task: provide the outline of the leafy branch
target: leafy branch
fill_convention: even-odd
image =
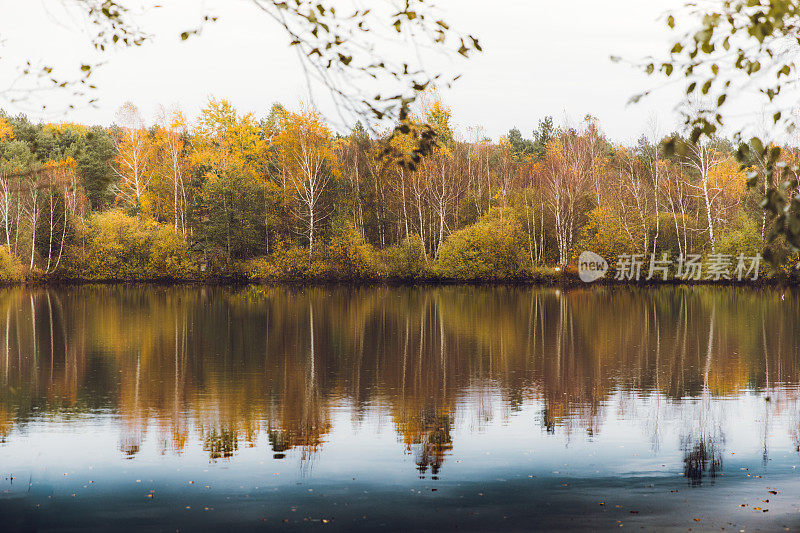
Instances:
[[[796,249],[800,249],[800,197],[795,176],[798,168],[781,160],[781,148],[777,145],[779,137],[797,132],[800,115],[796,114],[796,95],[789,92],[798,82],[798,66],[795,59],[800,51],[800,4],[795,0],[718,0],[689,4],[680,21],[674,13],[667,16],[665,22],[673,30],[684,20],[692,28],[672,43],[667,56],[660,60],[651,58],[641,66],[647,75],[679,79],[684,85],[685,104],[682,113],[692,144],[713,138],[732,115],[732,101],[736,96],[752,92],[760,97],[772,123],[767,139],[757,136],[747,139],[748,127],[742,127],[734,132],[734,141],[740,144],[737,156],[744,169],[756,158],[765,162],[764,181],[769,185],[765,187],[761,205],[772,216],[773,226],[769,236],[770,242],[782,236]],[[748,173],[748,187],[755,188],[761,179],[759,172]],[[673,138],[664,144],[668,154],[680,147]],[[632,98],[633,103],[648,95],[648,91]]]

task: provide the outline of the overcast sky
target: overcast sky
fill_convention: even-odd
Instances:
[[[681,6],[680,0],[491,0],[439,0],[438,5],[455,28],[479,36],[485,52],[466,62],[454,59],[448,68],[464,74],[454,87],[442,94],[463,134],[467,126],[482,125],[494,139],[516,126],[528,137],[542,117],[552,114],[558,122],[579,120],[588,112],[599,118],[601,126],[612,139],[626,143],[648,130],[653,117],[657,117],[660,133],[667,134],[679,124],[674,109],[678,93],[667,88],[636,106],[625,105],[630,97],[655,83],[632,67],[611,62],[608,56],[617,55],[632,60],[666,52],[670,36],[662,19],[667,10]],[[153,31],[155,39],[142,48],[118,51],[107,55],[107,64],[96,74],[99,101],[96,108],[85,107],[57,116],[36,111],[43,102],[57,107],[65,96],[43,93],[22,106],[0,101],[0,106],[13,113],[23,111],[35,119],[107,124],[113,121],[117,108],[128,99],[136,103],[146,118],[153,117],[158,104],[179,104],[190,117],[195,116],[209,95],[230,99],[240,110],[265,115],[274,101],[293,108],[309,98],[303,73],[294,51],[287,46],[287,38],[246,0],[164,0],[164,7],[145,19],[147,29]],[[87,34],[79,32],[80,22],[68,20],[57,0],[1,0],[0,35],[0,80],[11,80],[10,68],[29,58],[46,60],[59,66],[74,65],[87,58]],[[183,43],[177,36],[194,25],[203,11],[220,16],[218,23],[207,27],[201,36]],[[332,110],[324,97],[314,100],[333,119]]]

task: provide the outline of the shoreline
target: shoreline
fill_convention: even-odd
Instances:
[[[262,286],[321,287],[330,286],[373,287],[383,286],[392,287],[426,287],[449,286],[500,287],[550,287],[557,288],[602,287],[606,288],[645,287],[696,287],[789,288],[800,286],[800,282],[787,279],[766,278],[755,280],[678,280],[656,281],[651,280],[621,281],[610,279],[602,279],[591,282],[584,282],[576,276],[564,275],[565,276],[531,279],[464,280],[439,278],[433,279],[405,280],[399,279],[281,279],[259,280],[236,276],[212,276],[190,279],[156,278],[131,280],[119,279],[88,279],[76,278],[34,279],[0,282],[1,287],[30,286],[56,287],[65,286],[102,285],[201,286],[257,287]]]

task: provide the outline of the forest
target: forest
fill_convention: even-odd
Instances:
[[[529,135],[515,128],[495,142],[479,127],[458,126],[445,102],[433,92],[422,99],[408,123],[431,126],[436,144],[421,158],[417,153],[419,129],[412,127],[376,134],[357,122],[348,134],[336,133],[313,107],[290,109],[275,103],[265,117],[237,111],[227,100],[211,98],[194,121],[175,107],[160,107],[154,117],[145,117],[132,102],[122,105],[111,127],[58,123],[33,123],[25,116],[0,115],[0,277],[5,281],[32,280],[133,281],[231,279],[258,281],[525,281],[550,280],[574,274],[577,256],[584,250],[596,252],[612,263],[620,253],[677,257],[693,254],[764,255],[772,262],[764,269],[769,277],[795,279],[798,256],[782,241],[767,242],[771,221],[758,202],[771,184],[766,162],[755,157],[743,167],[736,159],[736,146],[724,138],[695,143],[678,138],[681,149],[666,153],[658,127],[642,122],[645,133],[632,146],[612,142],[592,115],[573,125],[545,117]],[[789,168],[800,159],[799,150],[786,147],[780,155]],[[755,187],[747,185],[747,175],[754,170],[759,176]]]

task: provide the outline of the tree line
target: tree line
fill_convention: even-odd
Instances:
[[[122,106],[112,127],[33,123],[24,116],[0,116],[0,270],[8,280],[21,276],[88,279],[185,279],[206,275],[235,276],[257,279],[533,279],[572,268],[581,250],[592,250],[612,262],[618,254],[764,254],[774,261],[770,272],[791,274],[798,257],[781,241],[766,243],[771,221],[759,205],[760,193],[778,185],[757,154],[742,168],[732,142],[722,138],[694,142],[676,135],[662,135],[653,126],[633,144],[610,141],[595,118],[588,116],[576,124],[559,124],[546,116],[528,136],[515,128],[495,142],[479,127],[457,127],[448,106],[434,93],[426,93],[406,123],[380,137],[357,123],[348,134],[336,133],[313,108],[290,110],[276,103],[264,117],[238,111],[229,101],[212,98],[192,122],[177,108],[162,107],[147,121],[132,102]],[[421,157],[419,136],[429,129],[436,143]],[[780,157],[791,169],[800,152],[786,147]],[[680,150],[662,150],[664,137],[682,145]],[[755,187],[746,182],[754,171],[759,177]]]

